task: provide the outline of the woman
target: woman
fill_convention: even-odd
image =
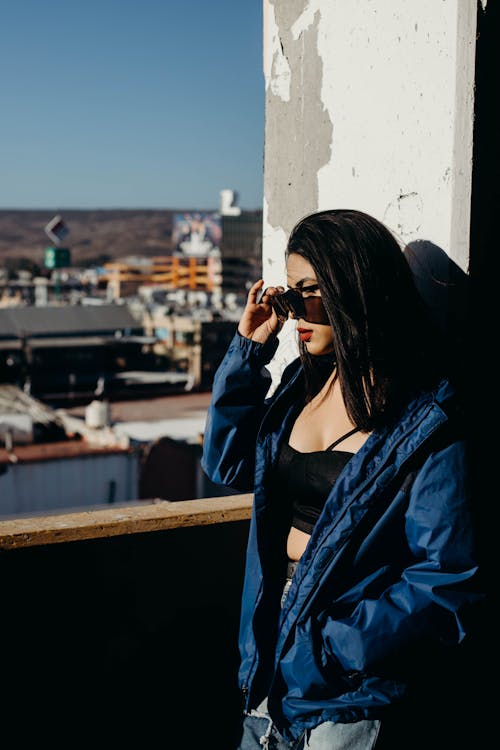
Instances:
[[[281,287],[267,288],[259,301],[262,279],[253,284],[236,334],[216,374],[206,426],[202,466],[213,481],[254,494],[241,613],[239,682],[246,700],[241,749],[262,747],[366,750],[383,747],[384,729],[393,725],[395,712],[445,644],[457,644],[465,638],[465,614],[475,597],[472,584],[476,575],[468,500],[465,450],[456,395],[439,359],[439,349],[399,243],[384,225],[360,211],[330,210],[309,215],[297,223],[287,243],[287,292]],[[268,400],[270,377],[266,367],[277,349],[277,335],[288,315],[297,320],[300,356],[286,368],[278,388]],[[398,747],[410,747],[411,725]]]

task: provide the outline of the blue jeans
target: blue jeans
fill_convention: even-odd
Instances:
[[[246,715],[243,724],[243,734],[237,750],[372,750],[375,746],[381,723],[379,720],[364,720],[348,724],[329,722],[323,722],[313,729],[306,731],[305,735],[298,740],[290,743],[284,740],[278,732],[267,712],[267,701],[265,700],[253,711]]]

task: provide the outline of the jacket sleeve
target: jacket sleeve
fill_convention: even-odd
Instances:
[[[377,665],[399,662],[412,657],[413,650],[424,643],[454,645],[462,641],[468,629],[469,606],[483,597],[477,593],[476,576],[477,566],[474,561],[474,537],[465,466],[467,461],[463,443],[457,442],[432,454],[419,471],[411,487],[405,521],[406,537],[414,562],[403,570],[401,576],[380,595],[360,601],[349,616],[341,619],[331,618],[325,611],[322,624],[324,648],[329,656],[340,661],[344,669],[369,673],[377,670]]]
[[[271,376],[265,365],[269,363],[275,353],[279,343],[277,337],[263,344],[254,342],[236,333],[214,377],[211,402],[208,410],[204,433],[201,466],[209,478],[216,483],[232,487],[237,490],[250,493],[254,485],[255,451],[258,431],[267,407],[266,396],[271,384]]]

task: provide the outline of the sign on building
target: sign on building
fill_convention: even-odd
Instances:
[[[55,247],[49,247],[45,249],[44,260],[44,264],[46,268],[51,269],[65,268],[71,266],[71,257],[69,248]]]
[[[206,257],[220,254],[220,247],[222,236],[221,218],[219,213],[197,213],[174,214],[173,241],[175,254],[191,257]]]

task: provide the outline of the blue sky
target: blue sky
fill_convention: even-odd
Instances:
[[[264,80],[262,66],[262,0],[0,0],[0,208],[183,208],[218,209],[220,189],[229,188],[239,192],[239,205],[245,209],[262,208],[263,182]]]

